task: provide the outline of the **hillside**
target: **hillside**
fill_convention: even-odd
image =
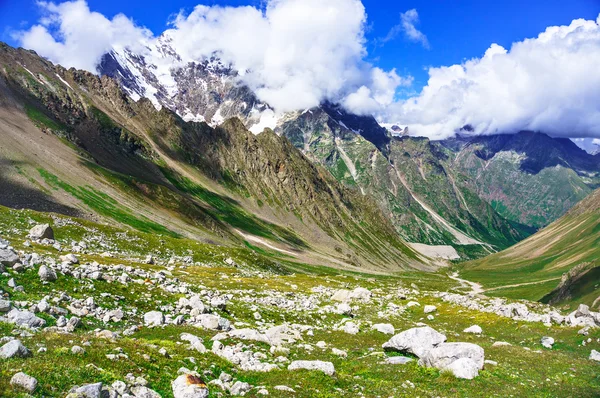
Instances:
[[[600,245],[600,190],[596,190],[588,197],[578,204],[564,216],[524,241],[502,252],[491,255],[483,259],[464,264],[464,268],[461,273],[465,278],[482,283],[486,290],[486,294],[543,301],[559,305],[564,304],[572,308],[581,302],[597,308],[600,302],[599,266]]]
[[[388,270],[427,266],[428,260],[417,254],[398,237],[393,227],[373,201],[340,185],[330,174],[311,163],[286,140],[268,131],[256,136],[233,118],[216,128],[205,123],[186,122],[165,107],[158,111],[146,98],[135,102],[125,94],[114,80],[107,77],[99,78],[89,73],[55,66],[32,53],[2,45],[0,49],[1,80],[0,126],[4,138],[0,152],[3,165],[3,177],[11,188],[0,193],[0,204],[58,212],[128,225],[138,230],[176,236],[181,235],[219,244],[254,246],[278,256],[291,256],[307,262],[326,263],[336,266]]]

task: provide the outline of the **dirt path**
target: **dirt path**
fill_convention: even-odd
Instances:
[[[529,282],[511,285],[501,286],[487,289],[483,290],[486,292],[504,289],[509,288],[513,288],[523,286],[539,284],[547,282],[561,279],[561,277],[554,277],[556,278],[552,278],[544,280],[539,281]]]
[[[448,275],[451,279],[455,280],[461,283],[462,286],[471,288],[471,292],[468,292],[473,295],[482,294],[485,292],[481,284],[474,282],[473,282],[459,278],[459,276],[458,272],[456,272],[451,275]]]

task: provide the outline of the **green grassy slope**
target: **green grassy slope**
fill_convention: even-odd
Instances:
[[[572,287],[572,292],[557,302],[561,304],[568,304],[572,306],[581,303],[591,305],[600,295],[600,281],[597,269],[600,265],[600,191],[597,190],[577,205],[563,217],[524,241],[504,251],[473,262],[464,264],[462,274],[465,278],[480,282],[487,288],[497,288],[488,292],[488,294],[539,300],[544,299],[548,301],[553,297],[549,294],[558,286],[562,276],[574,267],[579,267],[589,272]],[[523,285],[514,287],[507,287],[513,285]]]

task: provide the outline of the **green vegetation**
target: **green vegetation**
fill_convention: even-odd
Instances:
[[[78,199],[95,211],[104,216],[113,219],[118,222],[127,225],[144,232],[153,232],[165,235],[177,236],[177,234],[158,224],[140,216],[136,216],[129,210],[122,206],[114,199],[104,193],[97,190],[92,187],[74,187],[61,180],[56,176],[43,169],[37,169],[44,181],[49,185],[55,189],[61,189]]]
[[[46,114],[35,107],[30,105],[25,105],[25,110],[28,117],[39,127],[44,127],[56,132],[61,131],[65,131],[66,127],[50,118]]]

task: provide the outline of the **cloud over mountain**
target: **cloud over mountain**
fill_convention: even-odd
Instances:
[[[400,76],[395,69],[385,71],[366,61],[366,12],[361,0],[267,0],[263,7],[243,7],[197,6],[189,13],[179,13],[164,33],[184,62],[201,60],[215,54],[241,72],[241,78],[260,98],[281,112],[309,108],[325,100],[340,102],[350,111],[360,114],[374,114],[380,120],[409,126],[411,133],[436,138],[448,137],[467,124],[473,127],[473,134],[513,132],[525,129],[540,130],[554,135],[600,137],[600,20],[574,20],[570,25],[550,27],[537,37],[514,43],[509,50],[493,43],[482,57],[469,60],[459,65],[430,67],[428,84],[419,95],[407,100],[397,100],[397,88],[412,84],[411,76]],[[18,34],[21,44],[60,64],[94,71],[103,54],[115,47],[126,47],[143,55],[149,43],[158,40],[154,33],[136,24],[127,16],[120,14],[111,19],[90,10],[85,0],[58,3],[38,3],[45,14],[38,24]],[[417,10],[410,10],[402,15],[398,31],[427,46],[427,37],[415,28],[418,18]]]

